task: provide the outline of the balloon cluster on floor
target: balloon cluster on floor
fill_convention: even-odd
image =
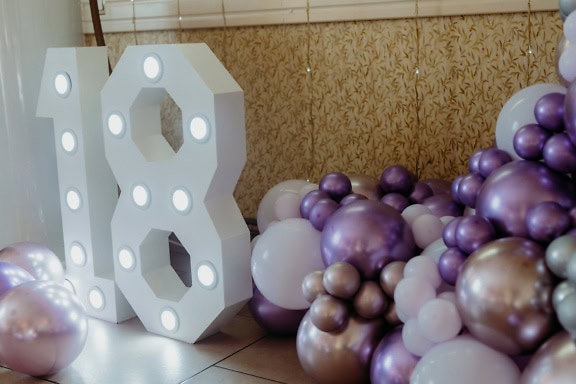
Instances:
[[[74,361],[83,349],[86,341],[88,325],[86,313],[83,305],[75,295],[64,286],[64,269],[58,257],[48,248],[39,244],[28,242],[19,242],[6,247],[0,251],[0,364],[19,372],[34,376],[44,376],[56,373]]]
[[[468,172],[447,183],[440,180],[419,180],[411,171],[397,164],[385,168],[379,178],[333,172],[324,175],[318,185],[295,179],[278,184],[265,195],[258,210],[258,226],[261,233],[253,242],[252,267],[256,295],[250,304],[257,321],[273,334],[296,335],[297,353],[303,369],[319,383],[442,383],[565,384],[574,382],[576,372],[576,106],[576,0],[559,1],[565,34],[557,57],[558,71],[564,84],[535,84],[519,91],[507,101],[497,118],[494,147],[479,149],[469,156]]]

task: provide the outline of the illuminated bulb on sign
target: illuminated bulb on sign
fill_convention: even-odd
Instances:
[[[65,97],[69,95],[71,88],[71,81],[69,75],[66,73],[59,73],[55,76],[54,81],[54,87],[55,89],[57,94],[63,97]]]
[[[159,58],[155,55],[149,55],[144,59],[143,66],[144,75],[151,81],[158,81],[162,74],[162,64]]]
[[[95,288],[90,289],[88,297],[89,302],[92,307],[96,310],[102,310],[105,306],[105,298],[103,293],[102,290],[97,287],[93,287]]]
[[[81,205],[82,200],[81,199],[80,193],[76,190],[74,189],[70,189],[66,194],[66,202],[69,209],[75,211],[79,209]]]
[[[77,143],[75,134],[70,131],[66,131],[62,133],[61,138],[61,145],[65,152],[71,153],[75,151]]]
[[[216,271],[212,264],[208,262],[202,262],[198,267],[196,273],[198,280],[203,287],[210,289],[215,287],[217,283],[217,278]]]
[[[70,247],[70,257],[73,263],[78,266],[83,266],[86,262],[86,254],[84,249],[81,244],[75,243]]]
[[[142,208],[144,208],[148,206],[150,201],[148,188],[146,186],[142,185],[137,185],[133,188],[132,192],[132,196],[134,203],[138,206]]]
[[[178,317],[176,313],[173,309],[169,308],[164,308],[166,309],[163,309],[160,316],[160,320],[163,327],[168,331],[175,331],[177,330],[179,326],[179,322]]]
[[[125,123],[123,118],[121,114],[115,113],[113,113],[109,115],[107,123],[109,132],[113,135],[116,136],[121,136],[124,132]]]
[[[133,253],[130,249],[126,248],[122,248],[118,253],[118,261],[120,265],[120,266],[126,270],[131,270],[134,268],[135,264],[135,258]]]
[[[190,210],[191,206],[191,200],[190,195],[188,191],[182,188],[178,188],[173,192],[172,197],[172,203],[175,209],[180,213],[186,213]]]
[[[189,126],[190,132],[194,140],[199,141],[197,142],[202,142],[206,140],[209,134],[207,121],[203,117],[197,117],[192,118]]]

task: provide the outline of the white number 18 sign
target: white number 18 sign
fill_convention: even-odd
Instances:
[[[212,334],[233,317],[251,296],[250,241],[247,227],[233,197],[233,192],[246,160],[243,93],[240,87],[205,44],[155,45],[128,47],[108,79],[106,47],[49,49],[46,58],[37,112],[39,116],[54,118],[54,125],[67,272],[68,278],[91,316],[119,323],[137,314],[148,331],[188,342],[194,342]],[[176,153],[161,134],[160,109],[167,92],[182,110],[183,145]],[[190,255],[192,283],[189,287],[184,284],[170,264],[168,236],[174,232]],[[121,191],[118,199],[117,184]]]

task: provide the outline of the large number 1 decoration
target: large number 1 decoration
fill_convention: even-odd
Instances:
[[[242,90],[205,44],[128,47],[101,91],[101,112],[102,132],[106,157],[121,191],[111,222],[111,252],[106,255],[86,255],[96,261],[106,257],[113,265],[115,281],[148,331],[189,342],[194,342],[218,331],[252,295],[249,233],[232,194],[246,159],[243,97]],[[182,110],[183,145],[176,153],[162,136],[160,124],[160,105],[167,92]],[[73,96],[75,79],[81,89],[83,77],[76,79],[64,65],[65,60],[45,69],[42,90],[43,94],[55,89],[60,98]],[[190,255],[192,282],[190,287],[184,285],[170,264],[168,235],[174,232]],[[93,284],[86,292],[86,299],[93,312],[104,311],[108,305],[120,305],[103,287]],[[99,193],[89,188],[85,197],[78,186],[60,182],[64,202],[72,190],[81,202]],[[74,211],[71,206],[63,207],[63,216],[82,213],[85,208],[92,214],[91,205],[79,203]],[[57,87],[58,76],[64,76],[69,83],[67,96],[60,94]],[[82,174],[84,169],[70,169],[62,167],[59,161],[59,176],[62,180],[70,174]],[[45,95],[39,102],[39,112],[44,102],[49,109],[55,105]],[[67,111],[73,116],[79,109],[90,108],[80,100],[81,107]],[[55,131],[70,129],[60,126],[54,112]],[[87,48],[73,50],[80,57]]]

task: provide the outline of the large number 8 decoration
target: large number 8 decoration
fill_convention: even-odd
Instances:
[[[205,44],[128,47],[101,92],[102,117],[105,154],[121,192],[111,223],[112,252],[116,283],[148,331],[189,342],[194,342],[219,330],[252,295],[249,260],[250,254],[249,233],[232,194],[245,161],[244,107],[242,90]],[[167,91],[182,111],[183,145],[176,153],[162,136],[160,124],[160,108]],[[192,276],[191,287],[184,285],[170,264],[168,237],[173,231],[189,253]],[[106,294],[100,290],[102,309],[107,305]]]

